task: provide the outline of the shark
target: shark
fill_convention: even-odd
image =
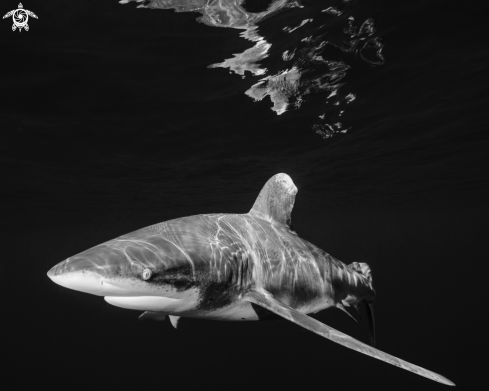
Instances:
[[[375,348],[375,329],[373,312],[374,292],[370,267],[365,263],[354,262],[347,265],[297,235],[291,227],[291,215],[298,189],[287,174],[279,173],[268,180],[260,192],[251,210],[244,214],[204,214],[174,219],[147,227],[106,242],[67,259],[51,268],[47,274],[53,282],[67,288],[103,297],[110,304],[122,308],[143,311],[140,320],[163,320],[168,317],[175,328],[182,317],[229,321],[249,321],[264,320],[276,317],[283,318],[321,336],[346,347],[446,385],[455,385],[450,380],[438,374],[398,358]],[[352,317],[345,307],[359,310],[359,305],[365,305],[371,333],[370,344],[363,343],[307,315],[333,307],[341,309]]]

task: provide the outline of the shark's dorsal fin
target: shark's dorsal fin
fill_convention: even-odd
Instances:
[[[291,214],[297,192],[297,189],[292,180],[287,174],[279,173],[270,178],[264,186],[258,196],[249,214],[268,219],[270,219],[290,227],[291,219]]]

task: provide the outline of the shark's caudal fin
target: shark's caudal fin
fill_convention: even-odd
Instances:
[[[375,347],[375,339],[376,341],[375,332],[375,323],[373,307],[373,298],[362,301],[365,305],[368,318],[370,335],[370,341],[372,346]],[[365,263],[353,262],[347,266],[364,277],[372,288],[372,274],[369,265]],[[358,312],[358,308],[356,305],[355,307]]]
[[[372,275],[370,267],[368,264],[361,262],[354,262],[348,265],[348,267],[352,269],[356,272],[358,273],[368,280],[369,283],[372,284]]]
[[[373,302],[364,302],[365,304],[368,318],[370,335],[371,345],[375,348],[376,340],[375,325],[375,321],[373,307]]]
[[[279,173],[270,178],[264,186],[258,196],[249,214],[268,219],[270,219],[290,227],[291,219],[291,214],[297,193],[297,189],[292,180],[287,174]]]
[[[455,385],[454,383],[440,375],[395,357],[363,343],[312,318],[275,299],[272,294],[263,289],[255,289],[248,292],[243,299],[260,306],[280,316],[305,328],[332,341],[362,353],[386,362],[438,382],[448,385]]]

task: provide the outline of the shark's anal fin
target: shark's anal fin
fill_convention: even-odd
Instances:
[[[287,174],[281,173],[275,175],[267,181],[258,196],[249,214],[267,219],[271,219],[277,222],[285,225],[289,227],[291,223],[291,213],[294,205],[297,188],[290,177]]]
[[[440,375],[395,357],[363,343],[302,313],[285,304],[277,300],[267,291],[263,289],[255,289],[248,292],[243,299],[260,306],[282,317],[307,329],[317,334],[349,348],[391,364],[441,383],[454,386],[454,383]]]
[[[349,313],[343,305],[344,304],[338,303],[336,304],[336,308],[340,309],[342,311],[348,315],[354,322],[358,323],[357,319]]]
[[[177,329],[179,320],[180,320],[180,316],[170,315],[169,316],[172,326],[176,329]]]
[[[166,314],[159,312],[147,311],[145,312],[139,316],[139,320],[144,321],[150,320],[157,321],[161,321],[165,320],[166,316]]]

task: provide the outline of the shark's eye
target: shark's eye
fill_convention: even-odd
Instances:
[[[150,279],[152,275],[152,271],[149,269],[147,268],[143,270],[142,274],[142,278],[145,280],[146,280]]]

